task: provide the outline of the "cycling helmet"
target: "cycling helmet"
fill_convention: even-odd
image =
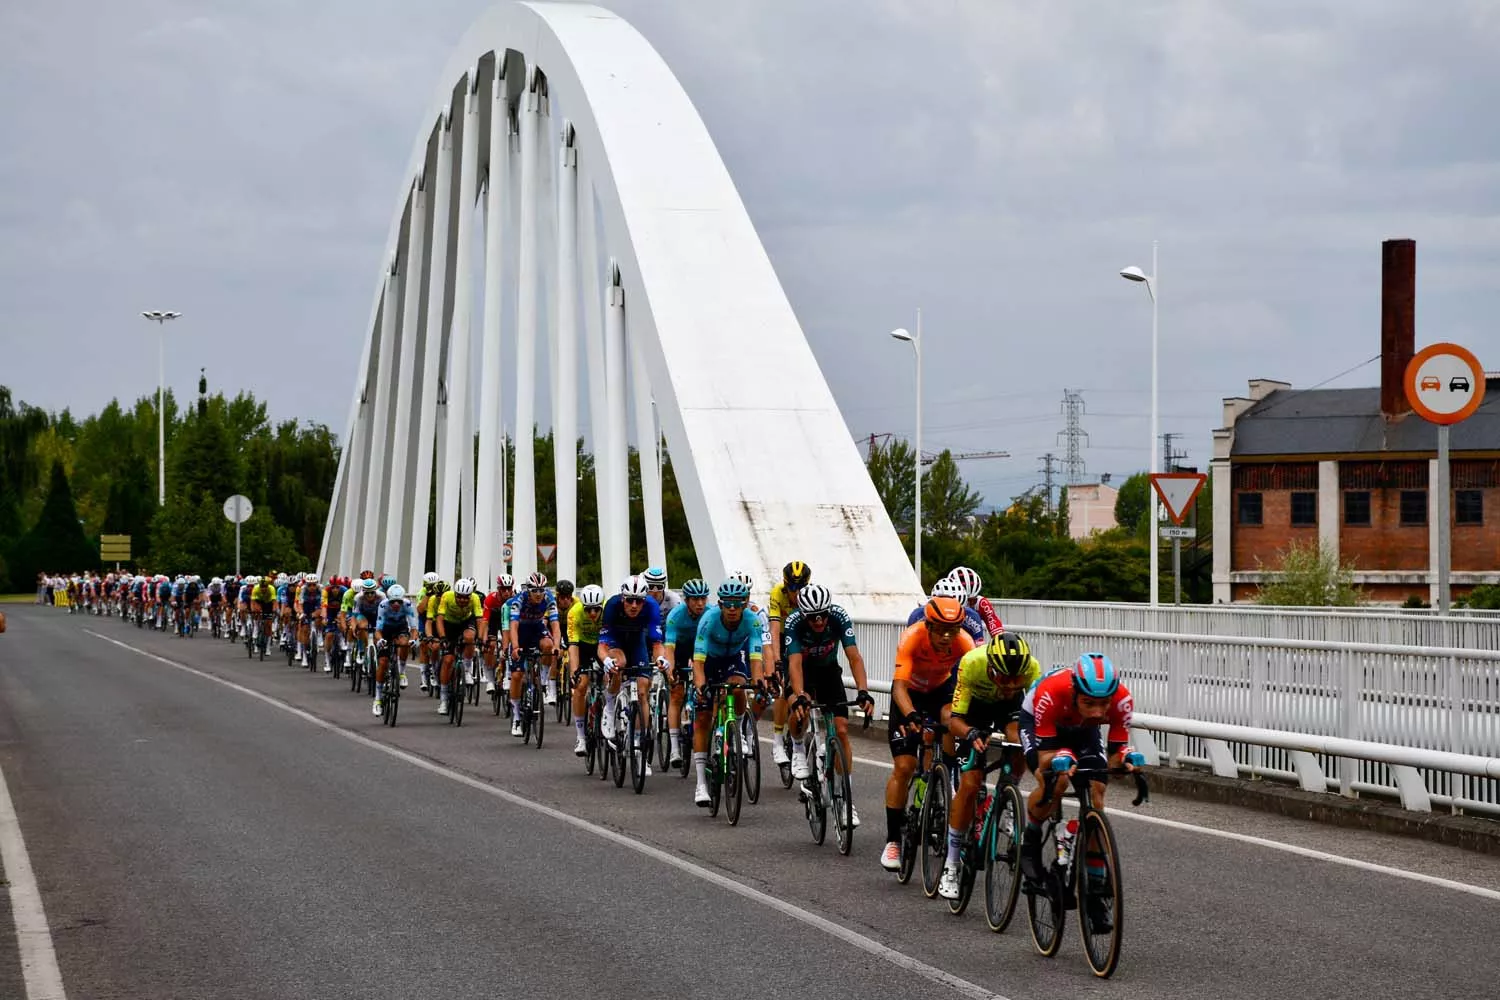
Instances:
[[[575,591],[574,584],[568,580],[559,580],[556,585],[555,589],[557,595],[563,597],[573,595]]]
[[[931,597],[924,607],[924,616],[928,625],[959,625],[964,621],[965,615],[962,606],[956,599],[945,597]]]
[[[502,574],[496,582],[497,589],[506,589],[515,590],[515,580],[510,574]]]
[[[710,594],[709,588],[705,581],[700,578],[693,578],[683,583],[681,593],[684,598],[708,598]]]
[[[534,572],[527,577],[525,584],[525,589],[529,590],[541,590],[546,588],[548,581],[546,576],[539,572]]]
[[[359,575],[361,579],[374,578],[375,574],[373,570],[366,569],[361,571]]]
[[[360,581],[360,588],[364,593],[373,594],[378,588],[377,582],[372,578],[365,578]]]
[[[397,584],[397,579],[391,573],[386,573],[380,577],[380,588],[386,590]]]
[[[214,577],[210,582],[210,586],[217,587],[222,586],[224,582],[222,578],[218,577]]]
[[[930,596],[951,598],[962,601],[967,595],[962,585],[950,577],[946,577],[939,580],[933,585]]]
[[[814,615],[826,613],[832,604],[831,595],[827,588],[821,585],[814,585],[810,584],[802,589],[798,595],[797,606],[803,615]]]
[[[667,572],[665,568],[658,566],[653,566],[646,569],[641,575],[642,578],[650,588],[660,588],[665,589],[668,579]]]
[[[393,584],[387,591],[387,599],[393,602],[399,602],[404,600],[406,596],[405,590],[398,584]]]
[[[429,570],[422,578],[423,585],[430,587],[440,579],[438,573]]]
[[[629,597],[646,597],[648,588],[640,576],[631,576],[621,585],[620,592],[622,596]]]
[[[986,660],[989,673],[993,677],[1003,676],[1016,677],[1023,673],[1031,659],[1029,646],[1024,639],[1014,632],[1004,631],[991,637],[986,646]]]
[[[290,581],[286,573],[281,573],[276,576],[276,584],[278,587],[288,585]]]
[[[584,608],[600,607],[604,604],[605,598],[604,592],[600,586],[591,584],[585,586],[578,591],[578,597]]]
[[[1098,698],[1107,698],[1113,696],[1119,687],[1119,679],[1114,666],[1107,655],[1097,652],[1084,652],[1074,666],[1072,671],[1075,693],[1089,697]]]
[[[794,560],[786,565],[783,569],[783,581],[787,587],[796,589],[805,586],[810,579],[811,571],[805,562]]]
[[[969,567],[960,566],[950,572],[949,577],[959,583],[964,589],[966,598],[973,599],[981,596],[982,582],[978,573]]]
[[[753,579],[748,572],[741,570],[733,570],[726,573],[726,578],[741,581],[748,588],[753,586]]]
[[[244,585],[252,587],[259,585],[259,576],[251,575],[244,578]],[[144,578],[137,578],[140,582],[144,582]]]
[[[317,575],[313,573],[308,573],[304,579],[305,584],[312,586],[318,585],[319,579]]]
[[[729,600],[743,600],[748,601],[750,594],[750,588],[741,580],[731,577],[721,582],[717,589],[717,596],[720,601]]]
[[[474,591],[474,582],[466,578],[459,578],[453,583],[452,590],[456,597],[462,598],[471,596]]]

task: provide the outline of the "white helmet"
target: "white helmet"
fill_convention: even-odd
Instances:
[[[585,586],[578,591],[578,599],[585,608],[594,607],[601,607],[605,601],[605,596],[601,586],[591,584]]]
[[[284,573],[280,573],[276,578],[276,584],[278,587],[289,584],[289,577]]]
[[[965,597],[972,599],[980,596],[982,591],[982,582],[978,572],[966,566],[960,566],[950,572],[949,577],[959,583],[965,591]]]
[[[631,576],[625,580],[621,587],[620,591],[621,595],[629,597],[646,597],[648,590],[646,582],[639,576]]]
[[[473,594],[475,588],[474,581],[467,578],[460,578],[454,582],[452,590],[456,597],[467,597]]]
[[[726,574],[726,578],[740,581],[748,587],[753,587],[753,579],[750,574],[742,570],[731,570]]]
[[[515,589],[515,579],[509,574],[501,574],[496,582],[497,589]]]
[[[964,587],[961,583],[950,576],[940,579],[933,585],[930,597],[944,597],[962,601],[966,599],[967,595]]]
[[[306,573],[304,579],[305,584],[312,586],[316,586],[320,582],[317,573]]]
[[[430,587],[438,582],[440,578],[438,574],[432,570],[423,575],[422,581],[425,586]]]
[[[378,584],[376,580],[372,578],[366,578],[359,581],[359,586],[362,592],[368,594],[372,594],[376,592],[378,588]]]
[[[404,600],[406,596],[405,589],[398,584],[391,587],[387,590],[387,599],[394,602],[399,602]]]
[[[217,576],[212,578],[210,582],[210,586],[215,587],[221,587],[224,582],[222,578]]]
[[[245,577],[243,582],[245,586],[253,587],[259,584],[260,578],[255,575],[250,575]]]

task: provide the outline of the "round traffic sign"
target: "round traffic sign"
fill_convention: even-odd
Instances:
[[[236,493],[226,500],[223,506],[223,511],[226,518],[234,523],[243,523],[253,514],[253,506],[249,498]]]
[[[502,559],[507,563],[511,562],[513,558],[513,548],[512,544],[507,542],[502,545]]]
[[[1457,423],[1467,418],[1481,405],[1485,392],[1484,371],[1477,359],[1469,350],[1455,344],[1439,343],[1428,346],[1417,353],[1408,364],[1404,378],[1406,397],[1416,413],[1431,422],[1444,425]]]

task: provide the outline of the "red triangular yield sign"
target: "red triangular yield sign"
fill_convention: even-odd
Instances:
[[[1155,473],[1150,476],[1151,483],[1166,508],[1174,524],[1181,524],[1194,499],[1206,481],[1206,474],[1181,472],[1182,473]]]
[[[537,549],[541,558],[544,563],[550,563],[553,555],[557,547],[555,544],[538,544]]]

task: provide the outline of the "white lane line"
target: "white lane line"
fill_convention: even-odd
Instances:
[[[1500,901],[1500,891],[1431,875],[1254,836],[1157,817],[1130,810],[1112,809],[1109,814],[1112,820],[1119,818],[1228,840],[1287,853],[1311,859],[1406,879],[1456,891],[1495,901]],[[854,762],[888,770],[892,768],[891,762],[853,755]],[[760,741],[769,745],[773,741],[763,736]]]
[[[41,897],[24,843],[18,818],[2,771],[0,771],[0,865],[9,884],[9,897],[15,925],[24,986],[28,1000],[66,1000],[66,995]]]
[[[85,628],[84,632],[128,650],[247,695],[340,736],[529,811],[543,815],[656,860],[803,923],[889,963],[974,1000],[1005,1000],[1009,998],[924,962],[826,918],[672,854],[564,812],[535,802],[327,721],[276,698],[237,683],[147,651]]]

